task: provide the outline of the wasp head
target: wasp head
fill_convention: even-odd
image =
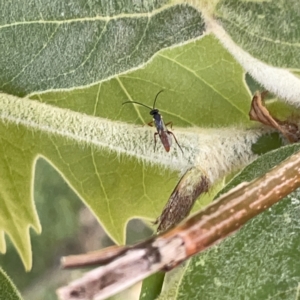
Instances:
[[[158,114],[159,112],[159,110],[157,109],[153,109],[149,112],[151,113],[149,114],[153,116]]]

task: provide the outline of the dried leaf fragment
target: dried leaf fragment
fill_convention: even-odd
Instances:
[[[199,168],[193,167],[186,171],[173,191],[170,197],[161,214],[157,219],[154,224],[158,224],[157,232],[163,232],[177,224],[187,217],[191,210],[197,198],[202,194],[208,191],[209,185],[209,181],[205,174]]]
[[[298,125],[294,123],[287,120],[286,121],[282,121],[272,116],[264,105],[263,100],[264,96],[268,93],[265,91],[261,93],[260,92],[256,92],[252,99],[250,112],[249,113],[250,120],[254,120],[271,127],[277,130],[282,133],[285,138],[291,143],[299,142],[300,138],[300,134],[299,130]]]

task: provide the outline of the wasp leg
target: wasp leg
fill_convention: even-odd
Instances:
[[[150,122],[146,124],[148,124],[148,126],[153,127],[153,121]]]
[[[171,131],[167,131],[167,133],[172,135],[174,138],[176,143],[180,149],[183,154],[183,151],[177,140],[175,136]]]
[[[165,126],[171,125],[170,126],[171,130],[172,129],[173,123],[172,121],[165,124]]]
[[[160,133],[156,132],[154,134],[154,143],[155,141],[154,146],[154,153],[156,149],[156,145],[157,141],[156,136]]]

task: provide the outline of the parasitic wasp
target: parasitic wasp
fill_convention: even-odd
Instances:
[[[168,152],[169,152],[172,144],[172,140],[171,135],[173,136],[176,143],[182,152],[183,154],[183,151],[176,138],[174,134],[166,128],[169,124],[172,129],[172,122],[168,122],[166,125],[164,122],[162,116],[157,108],[155,108],[156,101],[158,96],[164,90],[162,90],[158,92],[156,96],[153,104],[153,108],[142,103],[134,101],[127,101],[123,103],[122,104],[122,105],[131,103],[132,104],[137,104],[145,107],[149,109],[150,109],[150,113],[153,117],[153,121],[149,122],[148,125],[152,127],[154,122],[157,132],[154,133],[154,142],[155,140],[154,150],[155,152],[156,147],[156,143],[157,141],[156,136],[159,135],[159,137],[167,153]]]

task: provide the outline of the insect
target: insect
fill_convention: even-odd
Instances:
[[[171,135],[173,136],[176,143],[182,152],[183,154],[183,151],[177,140],[175,136],[172,132],[168,130],[166,126],[170,125],[172,129],[172,122],[168,122],[166,125],[164,122],[162,116],[157,108],[155,108],[155,104],[158,96],[164,90],[162,90],[158,92],[156,96],[153,104],[153,108],[150,107],[142,103],[141,103],[134,101],[127,101],[123,103],[122,104],[122,105],[130,103],[133,104],[133,103],[138,104],[147,108],[150,109],[150,113],[153,117],[153,121],[149,122],[148,125],[152,127],[154,122],[157,132],[154,133],[154,142],[155,140],[154,150],[154,152],[156,148],[157,136],[158,135],[167,153],[168,151],[169,153],[172,143]]]

